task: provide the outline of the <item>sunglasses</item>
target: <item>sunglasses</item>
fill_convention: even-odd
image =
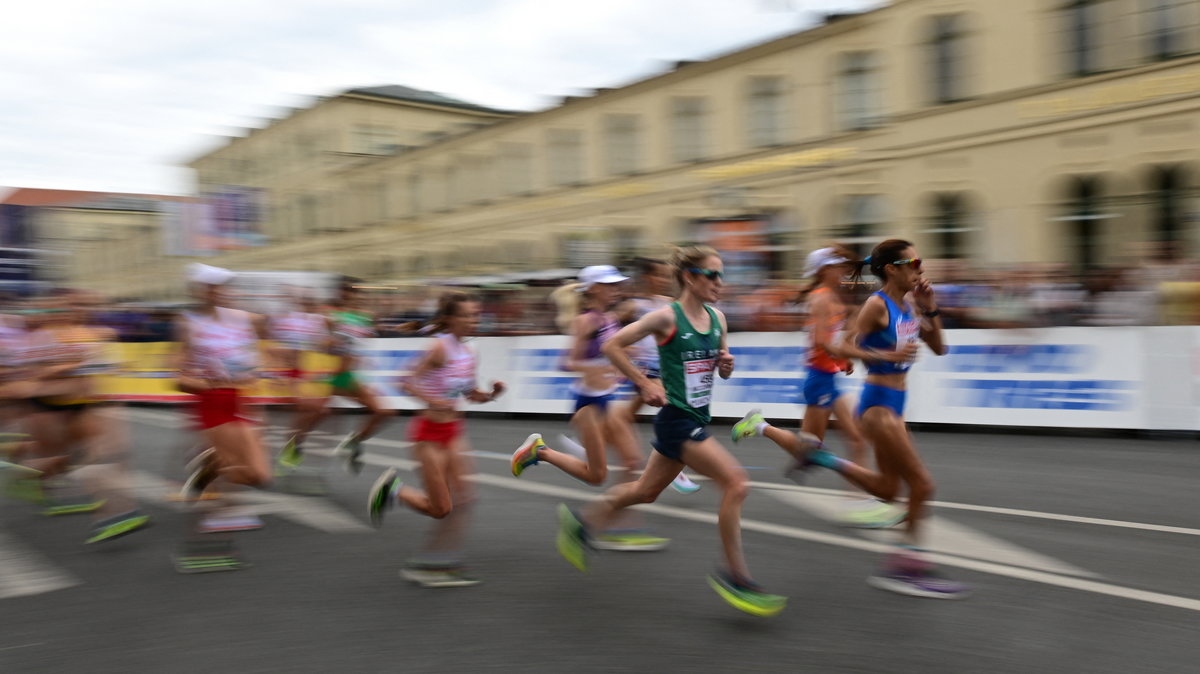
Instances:
[[[889,264],[897,266],[911,265],[914,270],[921,270],[922,260],[921,258],[906,258],[908,259],[897,260]]]
[[[693,274],[702,275],[710,280],[719,279],[723,279],[724,273],[719,270],[696,268],[689,268],[688,272]]]

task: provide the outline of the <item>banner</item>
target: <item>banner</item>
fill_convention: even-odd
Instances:
[[[946,330],[949,353],[941,358],[924,349],[908,377],[906,420],[917,423],[1111,429],[1200,430],[1200,327],[1063,328],[1020,330]],[[807,335],[803,333],[732,333],[729,344],[736,361],[734,377],[716,382],[711,406],[714,417],[737,418],[756,407],[773,420],[797,420],[803,415],[802,392]],[[570,386],[577,375],[559,369],[570,339],[563,336],[479,337],[468,341],[477,354],[480,388],[502,379],[509,391],[497,401],[463,408],[490,412],[570,414],[574,406]],[[121,344],[127,362],[134,364],[128,372],[107,382],[105,392],[113,399],[180,402],[190,397],[175,391],[170,362],[173,344]],[[390,409],[419,409],[419,402],[400,393],[401,382],[430,343],[429,338],[370,339],[360,375]],[[288,393],[279,382],[267,380],[249,393],[263,403],[282,400]],[[851,376],[839,377],[840,389],[857,399],[865,374],[861,368]],[[322,378],[335,366],[330,356],[312,355],[304,366]],[[324,394],[325,386],[308,384],[307,395]]]

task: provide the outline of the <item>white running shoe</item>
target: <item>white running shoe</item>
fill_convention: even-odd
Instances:
[[[700,485],[694,482],[681,471],[674,479],[671,484],[672,488],[678,492],[684,494],[690,494],[700,490]]]

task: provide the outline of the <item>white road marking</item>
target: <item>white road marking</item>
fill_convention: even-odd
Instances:
[[[53,564],[38,553],[19,543],[7,534],[0,532],[0,599],[11,597],[34,595],[66,588],[81,583],[77,578]]]
[[[1015,566],[1035,569],[1059,574],[1098,578],[1099,575],[1068,563],[1008,542],[934,515],[924,521],[925,540],[923,544],[928,550]],[[844,514],[846,498],[842,495],[811,494],[768,490],[768,495],[794,507],[809,512],[826,521],[839,522]],[[855,530],[859,536],[884,543],[894,542],[900,532],[896,530],[861,530]]]

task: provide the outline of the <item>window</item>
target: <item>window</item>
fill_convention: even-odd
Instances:
[[[881,122],[879,73],[875,54],[871,52],[850,52],[842,56],[838,77],[839,87],[838,98],[840,126],[842,130],[861,130],[875,127]]]
[[[529,143],[510,143],[501,143],[499,148],[501,192],[505,195],[514,195],[531,193],[533,189],[532,174],[532,151]]]
[[[1194,51],[1195,38],[1200,11],[1195,0],[1141,0],[1145,34],[1144,41],[1150,58],[1156,60],[1167,60]]]
[[[882,239],[881,229],[887,222],[887,211],[885,197],[877,193],[845,196],[838,217],[838,226],[833,235],[838,241],[854,250],[859,260],[870,254],[872,247]]]
[[[701,160],[706,156],[706,100],[700,97],[679,97],[671,99],[670,107],[671,127],[671,159],[675,162],[687,162]]]
[[[1152,174],[1152,184],[1154,209],[1152,219],[1154,226],[1153,236],[1158,246],[1160,256],[1169,259],[1178,259],[1187,238],[1185,233],[1188,220],[1187,206],[1188,196],[1188,174],[1182,166],[1162,166],[1155,169]]]
[[[547,136],[548,182],[553,185],[572,185],[584,183],[583,168],[583,150],[582,133],[575,129],[548,129]]]
[[[752,147],[762,147],[776,145],[783,142],[784,98],[784,80],[780,77],[752,77],[749,82],[748,111],[748,122],[749,142]]]
[[[945,193],[932,196],[932,210],[928,222],[929,226],[924,233],[930,237],[932,257],[944,259],[960,259],[968,256],[966,237],[971,230],[966,200],[961,193]]]
[[[1084,76],[1102,71],[1103,66],[1101,49],[1102,43],[1102,2],[1095,0],[1073,0],[1066,8],[1068,63],[1068,71],[1075,76]]]
[[[1065,215],[1056,219],[1066,223],[1069,228],[1068,239],[1073,247],[1075,262],[1080,269],[1087,270],[1095,268],[1098,264],[1101,239],[1104,233],[1102,224],[1104,220],[1115,218],[1116,214],[1107,212],[1103,204],[1103,185],[1098,178],[1089,176],[1074,179],[1068,189]]]
[[[957,14],[933,17],[931,40],[928,44],[931,80],[932,100],[936,103],[948,103],[963,100],[965,96],[964,48],[965,36],[962,31],[962,19]]]
[[[389,127],[369,124],[357,124],[355,130],[353,152],[363,154],[392,154],[396,148],[395,134]]]
[[[624,175],[638,172],[640,165],[640,132],[638,115],[628,114],[610,114],[605,117],[604,130],[606,153],[606,172],[611,175]]]

